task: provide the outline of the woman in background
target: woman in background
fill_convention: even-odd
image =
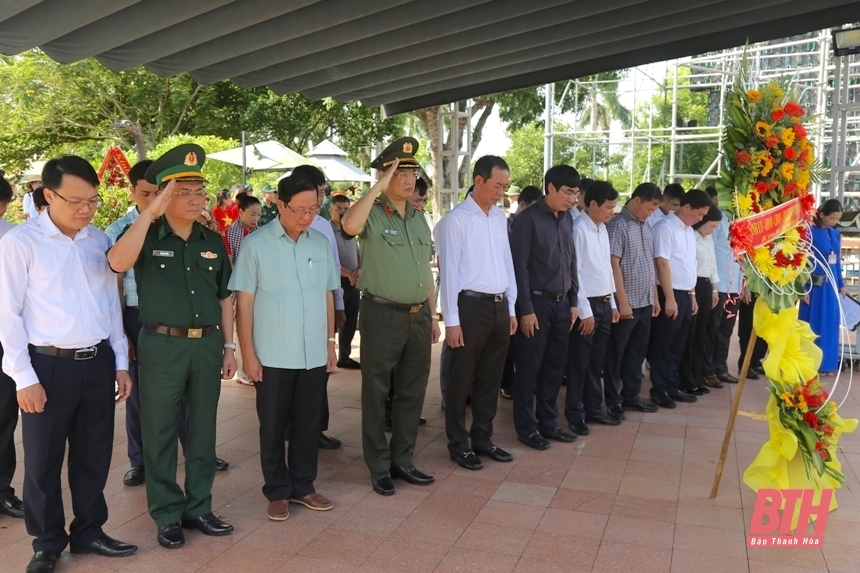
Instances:
[[[839,370],[839,337],[841,321],[837,294],[825,273],[828,267],[835,280],[837,289],[840,293],[851,296],[844,286],[841,263],[841,238],[836,226],[842,215],[842,206],[839,200],[831,199],[824,202],[818,210],[816,215],[815,224],[810,227],[813,257],[815,265],[812,271],[810,288],[800,304],[799,319],[809,323],[813,331],[818,337],[815,342],[821,349],[823,354],[819,372],[829,376]]]
[[[212,210],[212,214],[217,224],[218,231],[222,233],[238,218],[238,206],[236,202],[231,196],[231,192],[227,189],[221,189],[216,196],[216,205]]]

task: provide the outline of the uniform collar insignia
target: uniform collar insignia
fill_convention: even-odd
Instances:
[[[391,207],[390,203],[386,203],[384,207],[385,211],[388,216],[392,216],[393,212],[393,210]]]

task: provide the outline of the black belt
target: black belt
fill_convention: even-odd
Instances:
[[[478,299],[491,301],[495,303],[503,302],[505,299],[504,293],[498,294],[491,294],[485,293],[469,290],[462,290],[460,294]]]
[[[592,297],[587,297],[589,301],[598,302],[610,302],[612,298],[612,294],[606,294],[608,295],[604,295]]]
[[[407,312],[411,314],[416,314],[421,311],[426,303],[424,302],[412,304],[403,304],[394,302],[384,298],[373,295],[365,291],[364,296],[376,303],[393,309]]]
[[[534,295],[542,297],[557,302],[564,300],[567,296],[566,294],[559,294],[551,293],[546,291],[538,290],[533,290],[530,292]]]
[[[691,295],[695,295],[695,289],[686,290],[682,289],[673,289],[674,292],[690,294]]]
[[[96,345],[84,348],[72,349],[65,349],[48,346],[39,346],[29,345],[30,349],[37,353],[49,356],[78,360],[88,360],[96,357],[100,349],[105,350],[111,347],[107,340],[103,340]]]
[[[220,328],[217,326],[210,326],[199,328],[178,328],[144,323],[143,328],[149,331],[164,335],[195,339],[210,335]]]

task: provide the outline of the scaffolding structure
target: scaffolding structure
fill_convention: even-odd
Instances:
[[[620,84],[633,87],[619,90],[618,97],[632,99],[630,127],[619,127],[616,120],[610,128],[595,129],[594,119],[588,127],[581,124],[585,109],[576,109],[567,118],[559,113],[564,98],[569,94],[579,103],[579,92],[596,93],[602,83],[614,83],[619,80],[568,81],[560,100],[551,107],[547,97],[546,148],[552,150],[554,138],[571,138],[575,149],[591,150],[592,165],[577,165],[584,174],[600,178],[608,171],[609,156],[597,164],[600,151],[623,155],[631,191],[640,181],[652,181],[661,185],[684,180],[697,187],[717,177],[722,153],[721,135],[726,117],[725,103],[746,51],[751,78],[754,83],[763,84],[775,78],[787,79],[799,102],[811,116],[808,129],[818,157],[829,167],[833,166],[830,180],[814,187],[816,194],[851,199],[860,210],[860,56],[833,57],[830,29],[667,62],[664,79],[652,77],[652,66],[631,68]],[[678,102],[681,89],[708,94],[708,111],[706,125],[678,115]],[[710,165],[700,173],[683,173],[684,147],[692,144],[707,144],[712,148]],[[671,126],[654,126],[656,95],[662,96],[666,105],[671,101]],[[652,150],[662,146],[664,152],[662,165],[657,173],[652,172]],[[645,171],[637,169],[636,154],[646,154]]]

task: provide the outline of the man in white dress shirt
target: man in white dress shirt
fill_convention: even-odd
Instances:
[[[659,207],[648,219],[647,224],[652,228],[660,221],[665,218],[671,213],[678,209],[685,194],[683,187],[679,184],[675,183],[670,183],[664,189],[661,203]]]
[[[446,325],[446,343],[452,350],[451,375],[446,397],[446,428],[450,458],[466,469],[477,470],[483,467],[479,454],[500,462],[512,462],[511,455],[493,444],[491,439],[499,389],[509,342],[517,327],[515,308],[517,289],[504,212],[497,205],[509,184],[509,169],[504,160],[496,156],[484,156],[476,161],[473,171],[474,191],[438,223],[436,231],[441,277],[441,303]],[[466,403],[471,389],[472,429],[467,433],[465,423]]]
[[[338,247],[330,221],[325,218],[318,213],[315,217],[310,227],[322,233],[329,241],[333,254],[333,263],[336,275],[340,277],[340,268]],[[292,173],[302,175],[308,178],[317,186],[319,207],[321,208],[325,199],[326,182],[324,173],[318,168],[312,165],[306,164],[295,168]],[[319,442],[319,447],[325,449],[338,449],[342,444],[340,440],[326,435],[325,432],[328,428],[330,414],[327,394],[324,390],[321,417],[321,432]],[[335,329],[339,330],[346,322],[346,315],[342,287],[338,286],[334,291]],[[326,387],[328,382],[329,372],[324,375]]]
[[[24,501],[26,530],[34,537],[34,555],[27,569],[28,573],[51,573],[61,552],[70,542],[72,554],[91,552],[114,557],[132,554],[138,548],[111,538],[101,529],[109,516],[103,492],[110,466],[114,432],[114,404],[126,399],[131,391],[126,338],[123,329],[117,281],[105,258],[111,242],[105,234],[89,225],[100,202],[97,176],[91,165],[80,157],[66,156],[46,162],[42,175],[49,207],[46,215],[31,220],[7,233],[0,243],[0,340],[5,350],[2,369],[15,381],[22,419],[25,460]],[[75,515],[67,534],[60,478],[68,441],[68,478]]]
[[[695,402],[697,397],[679,390],[679,371],[692,318],[696,311],[695,288],[697,280],[696,249],[695,233],[691,227],[706,215],[712,204],[706,193],[700,190],[691,190],[685,194],[680,207],[654,226],[652,230],[659,305],[663,312],[653,319],[648,356],[652,386],[651,391],[651,402],[665,408],[676,408],[676,401]]]
[[[573,235],[579,285],[578,302],[578,318],[570,334],[567,367],[567,391],[565,403],[565,416],[573,432],[579,435],[589,435],[588,422],[613,426],[621,423],[621,419],[607,413],[603,407],[603,391],[601,382],[605,353],[609,338],[611,324],[617,322],[619,317],[614,297],[615,287],[610,256],[610,245],[605,223],[613,217],[619,194],[608,181],[594,181],[585,192],[585,208],[582,215],[573,221]]]

